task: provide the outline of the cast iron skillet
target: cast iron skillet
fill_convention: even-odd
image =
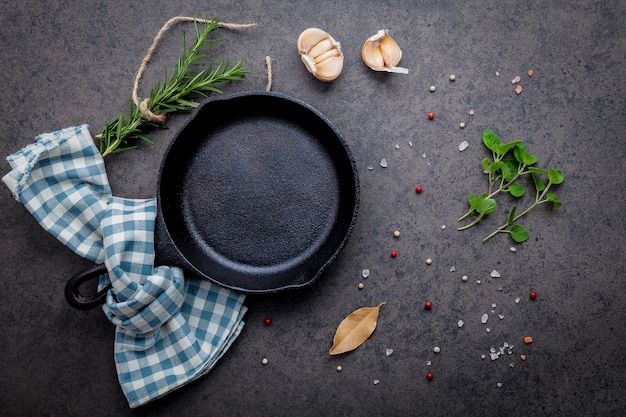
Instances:
[[[176,265],[201,278],[211,280],[225,287],[247,293],[267,293],[308,286],[314,282],[342,250],[356,220],[359,203],[359,180],[355,164],[348,146],[337,129],[318,111],[302,101],[272,92],[252,92],[214,98],[202,103],[172,141],[161,164],[157,192],[158,207],[155,228],[156,265]],[[66,300],[76,308],[91,308],[103,303],[107,289],[94,296],[82,296],[79,291],[81,282],[107,272],[103,264],[72,277],[66,287]]]

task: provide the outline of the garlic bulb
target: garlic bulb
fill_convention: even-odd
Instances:
[[[380,30],[377,34],[367,39],[362,49],[362,60],[372,69],[378,71],[384,71],[396,73],[408,74],[408,68],[396,67],[402,56],[402,52],[395,40],[388,34],[388,30]]]
[[[303,31],[299,36],[297,42],[298,51],[308,71],[320,80],[328,82],[337,78],[340,74],[343,68],[344,57],[339,44],[335,39],[326,32],[317,28],[310,28]]]

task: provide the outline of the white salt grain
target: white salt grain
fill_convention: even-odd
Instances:
[[[386,159],[384,158],[382,158],[380,164],[381,167],[386,168],[388,165],[388,163]]]
[[[499,272],[498,271],[494,269],[490,274],[491,277],[494,278],[499,278],[501,276]]]
[[[487,313],[486,313],[481,316],[481,321],[483,324],[487,323],[489,317]]]
[[[467,141],[464,141],[460,143],[458,147],[459,149],[459,151],[463,151],[468,148],[469,144]]]

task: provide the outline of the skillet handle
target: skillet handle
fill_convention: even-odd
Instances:
[[[107,292],[111,287],[110,284],[95,294],[91,295],[82,295],[80,292],[80,288],[81,284],[89,280],[96,278],[107,272],[106,264],[98,264],[93,267],[86,270],[75,275],[69,279],[65,287],[65,297],[68,303],[74,308],[82,310],[88,310],[103,304],[106,298]]]

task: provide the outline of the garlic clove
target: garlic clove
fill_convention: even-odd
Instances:
[[[316,72],[315,76],[319,79],[326,82],[334,80],[341,72],[343,68],[343,57],[339,55],[336,55],[316,64]]]
[[[396,67],[402,56],[402,51],[394,39],[388,34],[388,30],[380,30],[374,35],[367,39],[362,49],[362,60],[372,69],[378,71],[384,71],[398,73],[408,74],[408,68]]]
[[[309,28],[302,32],[299,36],[297,42],[298,52],[308,54],[311,48],[323,40],[329,37],[328,33],[320,29],[316,28]]]
[[[340,74],[343,68],[344,57],[339,44],[329,33],[317,28],[308,28],[299,35],[297,42],[297,46],[299,54],[307,69],[311,73],[317,78],[323,81],[331,81],[337,78]]]

